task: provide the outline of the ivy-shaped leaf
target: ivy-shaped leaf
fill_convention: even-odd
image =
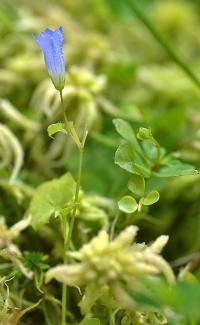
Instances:
[[[75,182],[72,177],[70,173],[66,173],[60,178],[49,181],[44,183],[37,188],[31,202],[26,214],[32,216],[31,223],[32,221],[32,225],[35,229],[39,229],[43,224],[47,223],[52,215],[59,215],[62,209],[64,209],[68,206],[73,203],[73,199],[75,191]]]

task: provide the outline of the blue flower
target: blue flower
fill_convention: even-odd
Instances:
[[[61,90],[64,88],[65,78],[65,67],[63,54],[62,49],[64,39],[63,34],[63,30],[61,26],[54,31],[51,30],[47,28],[37,37],[33,34],[33,37],[39,47],[42,51],[44,56],[46,67],[54,85],[57,90]]]

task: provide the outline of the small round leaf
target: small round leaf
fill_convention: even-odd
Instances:
[[[119,209],[124,212],[127,213],[132,213],[136,211],[138,207],[138,205],[136,201],[133,197],[129,196],[125,196],[123,197],[122,197],[118,203]]]
[[[146,197],[142,200],[142,205],[151,205],[155,203],[159,200],[159,193],[156,191],[152,191],[148,193]]]

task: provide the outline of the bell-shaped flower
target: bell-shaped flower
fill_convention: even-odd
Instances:
[[[63,35],[63,31],[62,27],[60,27],[53,31],[48,28],[41,32],[41,33],[37,38],[33,33],[33,38],[34,38],[37,44],[42,51],[44,56],[46,67],[54,85],[56,89],[60,91],[64,88],[65,78],[65,67],[64,58],[62,50],[63,43],[64,39]]]

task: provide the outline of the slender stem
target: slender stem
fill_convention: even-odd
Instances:
[[[160,156],[161,154],[160,149],[160,145],[152,136],[151,142],[155,147],[157,151],[157,153],[155,161],[152,167],[151,166],[151,171],[155,171],[159,165],[160,163]]]
[[[110,241],[112,241],[113,240],[115,231],[116,225],[119,219],[119,212],[115,217],[112,223],[110,233]]]
[[[69,121],[66,114],[64,105],[63,98],[62,90],[60,90],[60,97],[62,110],[65,122],[66,130],[72,139],[74,143],[75,143],[79,150],[81,149],[82,145],[77,134],[73,124],[73,122]]]
[[[42,307],[44,314],[47,325],[53,325],[53,324],[48,314],[47,309],[45,303],[45,301],[42,305]]]
[[[66,234],[66,222],[64,217],[63,223],[64,247],[64,253],[63,260],[64,264],[66,264],[68,259],[67,260],[67,255],[66,253],[69,248],[72,236],[75,220],[76,214],[79,198],[80,184],[82,171],[83,153],[83,146],[79,151],[79,152],[78,173],[76,187],[74,201],[74,206],[72,212],[69,228],[68,236],[64,235]],[[67,285],[63,283],[62,290],[62,321],[61,325],[65,325],[66,318],[67,298]]]
[[[83,147],[79,149],[79,153],[78,168],[78,172],[76,186],[74,201],[74,205],[72,213],[69,228],[69,232],[66,246],[67,250],[69,248],[72,235],[74,225],[76,214],[79,198],[80,184],[82,171],[83,155],[83,151],[84,147]]]
[[[159,165],[160,159],[160,145],[154,138],[154,144],[157,150],[157,155],[155,163],[155,167],[157,167]]]
[[[74,128],[73,123],[69,121],[65,112],[64,104],[63,100],[62,91],[60,91],[60,96],[62,109],[65,121],[66,127],[66,129],[69,134],[74,142],[77,146],[79,154],[78,165],[78,172],[75,192],[74,203],[74,204],[68,229],[68,234],[67,231],[67,222],[66,215],[63,219],[63,229],[64,247],[64,251],[63,260],[64,264],[66,264],[68,260],[67,255],[66,253],[70,246],[71,239],[72,237],[75,220],[77,208],[79,200],[80,185],[82,172],[83,156],[84,146],[87,134],[87,131],[85,130],[82,141],[81,143],[76,132]],[[65,325],[66,323],[67,298],[67,285],[63,283],[62,290],[62,316],[61,325]]]
[[[67,299],[67,286],[68,285],[64,284],[62,286],[62,302],[61,321],[61,325],[65,325],[66,323],[66,317]],[[63,263],[66,264],[67,262],[67,257],[66,253],[67,247],[67,228],[66,230],[67,223],[66,216],[64,216],[62,222],[63,234],[64,244]],[[71,136],[70,125],[67,116],[65,112],[65,108],[64,106],[62,90],[61,89],[60,94],[61,106],[64,118],[67,131]]]
[[[61,325],[65,325],[66,319],[67,300],[67,286],[68,285],[64,284],[62,286],[62,312]],[[67,256],[66,252],[67,248],[67,223],[66,216],[64,216],[63,219],[63,231],[64,245],[63,262],[65,265],[67,262]]]
[[[65,110],[62,91],[61,89],[59,93],[60,93],[61,106],[62,110],[62,111],[66,125],[66,128],[69,133],[70,133],[71,127],[70,128],[70,123],[67,117]]]

